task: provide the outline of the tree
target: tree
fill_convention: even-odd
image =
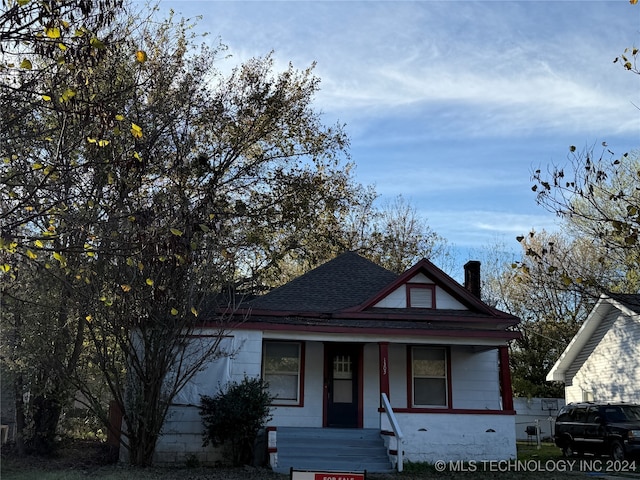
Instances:
[[[593,147],[579,153],[575,147],[570,147],[570,163],[568,167],[555,167],[545,174],[539,170],[534,173],[535,184],[533,189],[538,192],[538,203],[563,218],[570,233],[577,238],[589,239],[601,262],[610,266],[606,273],[601,269],[592,270],[589,264],[569,272],[566,265],[558,265],[554,272],[566,283],[578,288],[588,287],[596,296],[603,292],[636,293],[640,287],[640,193],[637,188],[640,168],[640,151],[633,151],[618,157],[604,143],[602,152],[596,156]],[[531,253],[539,263],[548,263],[547,249]]]
[[[400,195],[393,200],[383,204],[377,208],[373,205],[365,203],[360,210],[350,217],[346,227],[346,242],[350,250],[355,250],[380,265],[397,273],[401,273],[423,258],[428,258],[434,261],[439,258],[443,264],[449,254],[446,240],[431,229],[424,218],[419,216],[414,206]]]
[[[14,374],[18,409],[18,445],[22,451],[50,452],[62,406],[71,396],[69,379],[82,351],[82,323],[73,320],[72,277],[51,271],[47,262],[34,262],[45,248],[47,238],[61,251],[66,240],[55,234],[55,223],[46,223],[56,216],[60,206],[69,201],[71,192],[64,177],[69,165],[64,163],[66,156],[81,139],[72,123],[98,111],[89,72],[104,59],[104,43],[95,32],[106,29],[120,9],[122,0],[31,2],[4,0],[0,21],[1,76],[0,157],[3,162],[0,186],[1,203],[0,208],[0,269],[2,273],[3,347],[10,349],[3,366],[6,373]],[[22,405],[23,387],[30,392],[28,404]],[[84,98],[82,102],[72,101],[75,96]]]
[[[65,324],[77,324],[78,340],[86,339],[88,348],[81,364],[97,365],[122,411],[126,427],[122,437],[133,464],[150,464],[156,441],[173,396],[215,353],[225,325],[206,343],[194,348],[191,333],[198,330],[212,307],[209,297],[247,274],[251,256],[264,241],[263,232],[285,232],[302,217],[318,212],[318,198],[345,202],[339,192],[331,198],[324,195],[335,182],[342,182],[340,162],[347,142],[341,126],[324,127],[310,104],[319,82],[310,68],[299,72],[292,67],[274,75],[272,57],[257,58],[237,68],[227,79],[212,68],[216,53],[205,49],[192,55],[184,25],[168,22],[138,35],[124,27],[129,41],[101,44],[102,62],[84,72],[83,80],[90,88],[69,88],[69,70],[45,70],[33,84],[10,78],[12,97],[2,108],[21,103],[35,90],[41,97],[30,104],[35,111],[23,124],[20,119],[7,123],[2,179],[3,205],[3,286],[17,298],[24,282],[34,281],[22,273],[36,267],[56,281],[65,303]],[[101,401],[76,370],[72,377],[89,404],[106,420]],[[20,135],[26,125],[31,130],[29,142]],[[53,357],[52,361],[62,373],[62,358]],[[322,208],[329,214],[334,206],[328,201]]]
[[[584,293],[585,286],[577,290],[562,276],[557,274],[560,269],[574,276],[577,271],[588,268],[593,272],[600,271],[602,276],[606,273],[607,265],[600,262],[599,257],[591,242],[571,238],[560,233],[548,233],[544,231],[519,238],[522,252],[519,259],[504,262],[493,274],[486,276],[485,293],[497,307],[519,317],[522,321],[518,327],[521,337],[512,342],[510,359],[514,392],[517,396],[541,396],[554,397],[563,395],[563,385],[547,383],[545,379],[547,373],[579,328],[594,304],[593,295]],[[537,260],[542,256],[546,257],[544,264]]]

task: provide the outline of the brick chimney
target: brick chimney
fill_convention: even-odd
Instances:
[[[468,290],[479,299],[481,299],[481,288],[480,261],[475,260],[471,260],[464,265],[465,277],[464,283],[464,287]]]

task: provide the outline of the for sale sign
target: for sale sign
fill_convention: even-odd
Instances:
[[[366,472],[349,472],[327,471],[304,471],[291,469],[290,476],[290,480],[366,480]]]

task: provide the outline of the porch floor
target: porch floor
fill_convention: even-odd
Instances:
[[[289,473],[291,468],[298,470],[343,471],[392,472],[393,468],[390,461],[379,430],[375,429],[304,428],[291,427],[277,427],[277,442],[278,464],[274,471],[281,473]]]

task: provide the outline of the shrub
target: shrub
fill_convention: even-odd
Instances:
[[[260,429],[264,427],[271,418],[270,413],[270,405],[274,397],[268,393],[266,384],[262,379],[245,377],[240,383],[235,382],[228,385],[226,391],[221,391],[213,397],[201,396],[200,414],[203,419],[204,428],[203,437],[203,447],[210,443],[214,446],[222,445],[226,448],[227,458],[231,459],[234,466],[238,466],[251,463],[253,457],[254,443]]]

